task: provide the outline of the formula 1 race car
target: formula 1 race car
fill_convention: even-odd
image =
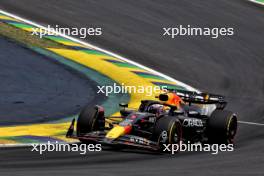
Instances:
[[[237,129],[237,115],[230,111],[224,110],[227,103],[222,96],[211,94],[186,91],[167,90],[166,92],[157,96],[158,100],[142,100],[138,109],[129,109],[127,104],[120,104],[121,108],[120,112],[121,116],[115,117],[105,117],[103,107],[97,105],[93,107],[88,106],[83,109],[80,114],[77,121],[76,134],[74,132],[75,120],[74,118],[65,137],[78,139],[84,143],[97,143],[108,144],[114,146],[130,146],[154,150],[162,150],[164,145],[171,144],[179,144],[180,142],[202,143],[211,144],[215,143],[220,144],[229,144],[233,142]]]

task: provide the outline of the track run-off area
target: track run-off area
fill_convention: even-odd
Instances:
[[[104,75],[113,80],[120,85],[131,86],[168,86],[171,88],[189,90],[195,90],[195,89],[179,81],[177,81],[172,78],[132,61],[115,54],[92,45],[62,34],[58,36],[54,34],[53,36],[49,35],[45,36],[46,39],[52,40],[61,44],[68,46],[68,48],[53,48],[49,47],[45,48],[33,48],[34,51],[46,54],[47,52],[51,52],[63,57],[61,58],[55,57],[56,60],[62,62],[64,57],[69,60],[98,72],[103,75]],[[65,138],[66,131],[73,117],[72,115],[71,120],[68,116],[68,122],[63,121],[47,123],[43,123],[28,125],[29,124],[23,125],[2,126],[0,129],[2,141],[2,146],[16,146],[15,143],[19,146],[24,143],[43,142],[50,140],[66,141],[71,142]],[[49,30],[43,26],[4,11],[0,11],[0,19],[1,21],[10,25],[26,31],[31,35],[33,30],[41,31],[39,30],[42,29]],[[154,96],[150,97],[145,94],[147,93],[141,94],[132,93],[130,96],[129,106],[135,108],[139,107],[140,100],[147,99],[155,99]],[[93,98],[101,99],[101,96],[96,97],[97,86],[94,85]],[[106,107],[107,111],[111,111],[117,105],[113,106],[107,105]],[[94,79],[94,74],[86,75],[89,79]],[[17,113],[17,117],[14,121],[14,123],[20,119]],[[116,97],[109,97],[110,101]],[[88,97],[89,101],[93,99]],[[111,105],[115,102],[112,100]],[[104,85],[108,84],[106,81]],[[52,57],[52,54],[48,55]]]

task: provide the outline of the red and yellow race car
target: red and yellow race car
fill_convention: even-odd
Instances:
[[[224,110],[227,103],[222,96],[212,94],[187,91],[166,90],[166,92],[159,95],[157,101],[151,100],[142,100],[138,109],[129,109],[127,104],[120,104],[121,108],[120,112],[121,116],[115,117],[105,117],[104,108],[97,105],[93,107],[84,107],[77,120],[76,131],[75,128],[75,118],[72,122],[66,136],[69,138],[79,139],[82,143],[89,143],[93,142],[117,146],[130,146],[153,150],[163,150],[165,144],[178,144],[181,142],[189,142],[194,143],[198,142],[205,143],[209,143],[228,144],[233,142],[237,129],[237,115],[230,111]]]

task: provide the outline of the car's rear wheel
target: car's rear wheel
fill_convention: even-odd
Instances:
[[[179,146],[181,139],[182,141],[182,127],[180,122],[177,118],[170,116],[163,116],[165,117],[161,117],[156,123],[154,131],[154,135],[160,147],[160,150],[163,151],[165,146],[163,145],[170,144],[178,144]]]
[[[234,138],[236,134],[237,130],[237,116],[233,112],[225,110],[215,110],[211,115],[209,119],[208,120],[208,125],[207,129],[208,135],[208,139],[209,143],[226,144],[231,144],[234,142]]]
[[[79,116],[77,122],[77,136],[80,137],[81,137],[88,133],[92,131],[98,131],[103,130],[105,126],[105,122],[104,111],[102,107],[98,106],[93,107],[87,106],[85,107],[84,107]],[[79,140],[86,143],[90,141],[80,138]]]

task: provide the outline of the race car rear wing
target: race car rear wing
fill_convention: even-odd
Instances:
[[[225,97],[220,95],[208,93],[201,92],[201,93],[193,91],[182,90],[170,89],[166,89],[165,91],[169,92],[174,93],[180,97],[184,102],[200,104],[216,104],[218,109],[224,109],[227,104],[226,100],[225,102]]]

